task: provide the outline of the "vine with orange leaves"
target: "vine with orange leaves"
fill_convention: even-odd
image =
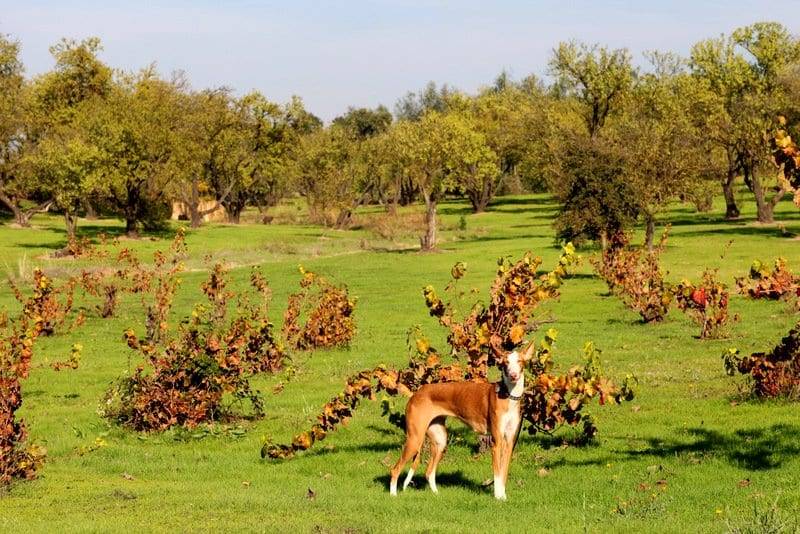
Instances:
[[[729,301],[729,292],[727,286],[718,279],[718,269],[707,269],[703,274],[700,282],[696,284],[685,279],[675,285],[672,289],[676,301],[677,307],[689,315],[701,328],[700,339],[717,339],[726,336],[729,323],[739,321],[738,314],[730,315],[728,307]]]
[[[669,225],[665,230],[658,244],[651,250],[629,247],[629,236],[623,233],[613,236],[611,246],[604,250],[600,258],[591,260],[598,275],[605,280],[611,293],[620,297],[627,307],[639,313],[643,323],[661,322],[668,313],[673,297],[673,293],[660,264],[660,257],[665,248],[669,230]]]
[[[318,348],[340,347],[349,345],[356,332],[354,313],[356,301],[350,298],[346,286],[337,286],[325,278],[300,266],[300,291],[289,296],[282,329],[282,334],[290,346],[299,350],[312,350]]]
[[[0,487],[8,485],[15,479],[33,479],[46,454],[43,448],[27,444],[28,435],[25,422],[17,418],[16,413],[23,403],[21,381],[28,378],[36,340],[41,335],[52,334],[56,327],[63,325],[72,306],[72,291],[75,281],[70,281],[62,286],[57,286],[39,269],[35,269],[33,279],[33,292],[26,297],[19,285],[12,284],[15,296],[22,303],[22,310],[17,317],[12,319],[5,315],[4,325],[0,325]],[[80,345],[73,345],[70,360],[77,363],[81,349]],[[63,300],[58,296],[66,296]]]
[[[156,252],[153,270],[143,277],[149,290],[143,297],[145,308],[145,335],[141,340],[132,329],[123,333],[128,346],[142,355],[145,359],[130,376],[123,377],[106,393],[102,413],[106,418],[139,431],[163,430],[175,426],[193,427],[201,423],[216,420],[232,413],[222,402],[228,394],[239,404],[246,402],[255,416],[263,415],[263,402],[258,392],[252,389],[249,378],[258,373],[280,371],[286,357],[282,345],[275,335],[268,314],[271,291],[262,274],[255,268],[250,274],[250,287],[259,297],[254,303],[246,292],[237,294],[227,290],[227,272],[221,264],[214,265],[208,278],[200,287],[209,303],[196,305],[191,315],[181,322],[176,332],[171,331],[167,320],[180,280],[177,275],[183,270],[182,259],[186,252],[183,232],[178,232],[169,253]],[[233,297],[237,297],[234,316],[228,321],[230,302]]]
[[[520,347],[528,334],[542,325],[532,315],[542,302],[558,297],[559,289],[570,270],[579,260],[572,245],[568,243],[552,271],[540,276],[537,271],[542,261],[528,253],[515,263],[501,258],[487,304],[475,302],[465,316],[458,318],[454,301],[443,302],[432,286],[425,287],[423,293],[429,312],[447,329],[452,361],[445,363],[441,354],[419,333],[413,334],[412,353],[407,367],[397,370],[383,366],[358,372],[348,378],[344,390],[326,403],[310,430],[297,434],[289,444],[276,444],[267,439],[260,450],[262,457],[289,458],[321,441],[341,424],[345,424],[363,399],[374,400],[379,391],[391,396],[411,396],[422,384],[469,380],[486,380],[490,367],[504,365],[508,353]],[[591,419],[581,411],[596,396],[602,404],[632,399],[635,379],[629,376],[620,387],[603,376],[599,363],[599,353],[590,342],[584,349],[586,364],[573,366],[564,374],[554,373],[553,348],[557,333],[551,328],[539,344],[527,370],[531,377],[527,383],[523,405],[523,417],[529,433],[552,432],[560,426],[584,423],[583,432],[589,438],[597,431]],[[451,270],[452,280],[445,290],[449,293],[457,292],[457,284],[467,270],[460,262]],[[387,401],[384,405],[384,412],[392,423],[403,425],[403,417]]]
[[[778,116],[778,126],[770,140],[770,145],[773,161],[779,170],[779,174],[778,178],[779,184],[783,189],[793,192],[794,196],[794,203],[800,207],[800,148],[785,129],[787,122],[785,116]]]
[[[739,292],[753,299],[767,299],[776,300],[792,296],[800,297],[800,276],[795,275],[789,268],[786,259],[778,257],[774,262],[774,266],[771,270],[767,264],[759,260],[755,260],[751,266],[747,277],[736,278],[736,282]]]

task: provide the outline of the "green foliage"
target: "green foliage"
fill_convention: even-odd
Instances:
[[[351,137],[359,140],[363,140],[378,135],[387,131],[392,122],[392,116],[386,107],[381,105],[374,109],[350,107],[345,114],[333,119],[332,123],[343,128],[348,131]]]
[[[631,63],[631,56],[627,49],[610,50],[598,45],[589,45],[573,41],[560,43],[554,51],[549,64],[550,71],[557,79],[557,87],[567,95],[574,96],[582,108],[581,112],[590,138],[597,135],[609,116],[625,97],[633,82],[635,73]]]
[[[556,168],[551,177],[551,189],[562,204],[554,222],[557,238],[564,241],[571,241],[579,244],[589,240],[603,240],[629,229],[635,222],[641,210],[633,184],[624,177],[624,158],[615,147],[602,140],[580,137],[571,140],[556,157]]]

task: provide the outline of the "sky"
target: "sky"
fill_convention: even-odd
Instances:
[[[203,0],[115,2],[52,0],[0,0],[0,32],[19,40],[27,75],[34,76],[50,69],[54,63],[47,49],[61,38],[99,37],[103,43],[102,59],[114,68],[136,70],[154,62],[164,75],[182,69],[196,89],[226,86],[240,94],[257,89],[274,102],[287,102],[293,94],[302,97],[308,110],[328,121],[353,107],[374,107],[381,103],[393,110],[395,102],[410,90],[419,91],[430,79],[471,93],[490,82],[504,69],[518,79],[532,73],[546,77],[548,58],[558,42],[572,39],[630,49],[640,63],[643,51],[666,50],[687,54],[691,44],[757,21],[776,20],[795,33],[800,29],[800,4],[799,0],[747,1],[734,0],[614,1],[407,0],[311,1]]]

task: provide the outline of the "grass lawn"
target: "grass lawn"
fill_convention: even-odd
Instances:
[[[345,283],[357,298],[357,336],[351,348],[293,355],[298,372],[279,395],[270,391],[282,376],[258,378],[268,415],[262,420],[215,426],[209,431],[140,435],[108,424],[96,414],[101,397],[113,380],[138,363],[138,355],[127,349],[121,332],[128,327],[144,330],[139,300],[127,297],[118,318],[104,320],[91,313],[83,328],[39,340],[21,411],[33,441],[47,448],[48,458],[37,481],[18,483],[0,499],[0,532],[47,531],[258,531],[281,532],[483,531],[566,532],[720,532],[751,524],[776,502],[781,517],[794,522],[800,507],[800,423],[794,403],[743,401],[738,393],[743,381],[725,376],[720,354],[731,345],[747,352],[770,349],[798,319],[783,303],[731,298],[731,310],[741,316],[727,340],[698,340],[699,328],[675,308],[661,325],[644,325],[608,291],[586,261],[565,285],[559,301],[548,305],[559,331],[556,360],[563,369],[578,361],[581,345],[590,339],[602,350],[606,374],[620,379],[631,372],[640,379],[640,394],[631,404],[589,408],[600,430],[597,439],[586,447],[565,446],[559,437],[523,435],[515,451],[509,476],[508,503],[496,502],[482,482],[492,476],[490,455],[476,456],[476,436],[455,422],[450,424],[450,444],[438,472],[439,496],[432,495],[419,475],[413,488],[396,498],[388,497],[388,466],[397,459],[404,435],[380,416],[379,402],[363,404],[350,424],[289,462],[262,461],[258,454],[265,435],[282,442],[311,425],[320,406],[340,390],[347,374],[379,364],[406,365],[406,331],[416,323],[443,349],[444,332],[428,314],[420,288],[429,283],[442,290],[454,262],[463,261],[469,266],[465,284],[486,293],[500,255],[518,257],[528,249],[541,256],[548,270],[558,256],[551,224],[556,205],[545,195],[500,198],[485,214],[472,215],[463,201],[441,206],[444,241],[438,254],[417,254],[413,235],[392,243],[364,229],[333,231],[305,225],[213,225],[189,232],[187,241],[191,255],[174,312],[182,317],[202,297],[198,285],[206,278],[204,256],[229,262],[234,287],[245,288],[250,265],[261,264],[274,292],[273,316],[279,324],[288,295],[298,287],[298,263]],[[720,267],[720,277],[732,287],[733,277],[745,275],[753,259],[783,256],[800,271],[800,211],[787,201],[778,206],[777,225],[755,225],[753,204],[747,196],[742,221],[724,222],[721,202],[709,214],[676,204],[661,220],[673,223],[664,262],[670,280],[697,279],[705,267]],[[0,275],[18,276],[41,264],[49,274],[64,276],[91,262],[45,258],[65,242],[60,218],[41,215],[30,230],[0,225]],[[75,341],[85,346],[80,369],[55,372],[48,363],[65,357]],[[86,235],[122,232],[119,220],[81,221],[78,229]],[[168,233],[123,243],[143,251],[143,257],[168,244]],[[0,287],[0,310],[17,311],[9,289]],[[733,241],[723,260],[719,256],[729,241]]]

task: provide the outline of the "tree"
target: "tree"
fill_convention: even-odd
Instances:
[[[556,82],[566,96],[574,98],[581,108],[589,135],[594,138],[604,125],[608,117],[624,98],[633,81],[635,73],[631,65],[631,57],[627,49],[610,50],[597,45],[589,46],[572,41],[567,43],[561,42],[553,52],[549,65],[550,73],[556,77]]]
[[[617,146],[623,160],[622,173],[627,185],[635,191],[635,200],[645,221],[645,245],[652,250],[657,213],[669,202],[679,198],[688,198],[701,188],[702,178],[714,174],[715,146],[709,141],[702,121],[708,112],[709,102],[713,97],[685,71],[683,60],[671,54],[654,53],[650,56],[654,66],[653,72],[645,74],[638,79],[619,118],[606,133]]]
[[[289,189],[289,185],[296,171],[295,160],[300,134],[296,128],[292,126],[289,106],[281,107],[269,101],[257,91],[241,98],[237,104],[244,126],[246,149],[246,157],[243,168],[245,187],[241,188],[243,195],[238,192],[232,197],[236,202],[230,202],[226,207],[229,217],[238,223],[240,210],[244,207],[243,201],[254,202],[267,220],[266,209],[276,205]]]
[[[442,113],[447,110],[447,100],[457,92],[446,84],[444,84],[438,89],[435,82],[430,81],[423,89],[416,93],[410,91],[395,104],[395,115],[398,120],[402,120],[419,121],[428,111],[436,111]]]
[[[22,163],[27,150],[31,144],[28,132],[28,125],[30,121],[30,89],[24,78],[24,69],[19,57],[19,43],[0,33],[0,201],[13,213],[16,224],[25,227],[29,226],[31,217],[37,213],[48,210],[52,203],[50,198],[35,181],[26,179]],[[34,205],[25,205],[34,199]]]
[[[179,75],[168,81],[160,78],[152,66],[134,75],[122,75],[107,97],[88,112],[86,129],[89,142],[98,149],[100,156],[97,173],[102,195],[124,218],[128,236],[137,237],[140,226],[147,228],[157,227],[168,215],[167,195],[168,185],[182,169],[177,155],[182,133],[186,130],[182,124],[186,114],[183,96],[187,83]]]
[[[41,139],[26,157],[26,162],[31,173],[47,185],[54,202],[63,213],[68,240],[76,239],[77,214],[89,192],[98,189],[96,173],[102,157],[96,147],[88,142],[80,120],[81,111],[77,110],[72,123],[52,127],[46,136]],[[66,246],[65,251],[71,250]]]
[[[392,135],[393,150],[402,167],[406,179],[418,187],[426,207],[425,217],[426,232],[420,239],[422,251],[429,251],[435,249],[437,238],[437,205],[449,188],[458,188],[459,180],[470,176],[479,180],[485,176],[498,173],[497,156],[488,148],[482,135],[474,131],[462,116],[431,111],[427,113],[417,122],[403,121],[397,124]]]
[[[518,88],[508,77],[501,74],[493,87],[474,98],[451,99],[450,108],[464,114],[470,122],[473,129],[483,135],[486,145],[498,158],[499,173],[491,174],[466,174],[462,185],[475,213],[484,211],[499,189],[503,180],[519,180],[520,167],[531,157],[530,151],[537,147],[543,131],[544,115],[544,95],[530,87],[525,91]]]
[[[609,239],[633,225],[640,214],[641,206],[637,198],[637,192],[629,181],[624,177],[625,161],[616,144],[601,136],[593,138],[586,135],[577,135],[565,139],[555,154],[550,177],[551,191],[562,204],[556,217],[554,224],[559,239],[568,242],[580,243],[587,240],[600,240],[602,248],[606,249]]]
[[[191,228],[196,228],[200,226],[204,216],[215,211],[225,204],[239,183],[241,167],[245,158],[243,132],[243,125],[234,108],[234,102],[228,89],[220,88],[191,94],[185,97],[188,112],[177,148],[182,160],[182,172],[177,173],[172,185],[176,193],[188,209]],[[201,196],[205,195],[214,195],[215,202],[207,208],[200,209]],[[236,212],[237,219],[241,209]]]
[[[27,145],[23,159],[25,178],[30,184],[37,184],[41,195],[47,195],[64,214],[67,238],[74,239],[77,223],[77,213],[95,188],[95,172],[101,157],[87,135],[87,117],[95,108],[102,107],[113,87],[112,72],[97,56],[101,48],[99,38],[89,38],[80,42],[64,39],[49,49],[55,60],[54,69],[36,79],[32,87],[28,110],[25,136]]]
[[[385,132],[390,126],[392,122],[392,116],[386,107],[381,105],[374,109],[349,107],[345,114],[333,119],[332,123],[343,128],[349,132],[352,137],[359,140],[363,140]]]
[[[298,158],[298,169],[297,188],[307,199],[311,220],[336,228],[346,228],[351,223],[353,211],[368,199],[376,183],[374,178],[379,176],[379,163],[377,151],[383,146],[378,140],[378,135],[362,141],[352,138],[349,131],[339,124],[334,124],[327,128],[303,137],[300,143]]]
[[[320,130],[323,126],[322,120],[312,113],[306,110],[301,98],[293,95],[290,102],[287,106],[287,116],[291,127],[297,132],[301,134],[309,134]]]
[[[800,46],[784,27],[777,23],[758,23],[734,31],[731,35],[702,41],[692,47],[691,64],[694,75],[707,81],[720,100],[721,113],[710,117],[709,131],[726,152],[728,166],[723,185],[727,205],[726,214],[730,219],[739,215],[733,195],[733,183],[737,175],[743,175],[746,184],[754,194],[759,222],[772,222],[774,208],[785,192],[781,187],[770,199],[767,193],[774,185],[761,182],[762,169],[769,164],[768,133],[774,126],[775,118],[787,104],[779,76],[800,58]]]

